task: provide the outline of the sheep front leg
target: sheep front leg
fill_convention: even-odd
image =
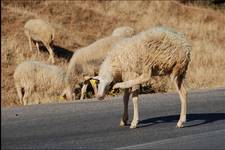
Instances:
[[[50,44],[45,43],[44,44],[48,51],[50,55],[48,59],[49,62],[50,58],[53,64],[55,63],[53,50],[52,49],[49,45]]]
[[[92,86],[94,91],[95,97],[97,97],[98,89],[97,90],[97,85],[96,84]]]
[[[97,97],[98,92],[96,80],[91,79],[90,81],[92,88],[93,88],[95,97]]]
[[[146,82],[150,80],[151,76],[151,68],[149,71],[144,73],[140,76],[135,79],[123,82],[117,83],[113,86],[113,89],[120,88],[124,88],[122,89],[126,88],[130,88],[134,86],[139,85]]]
[[[37,56],[39,56],[40,52],[39,46],[38,42],[36,42],[37,52]]]
[[[125,89],[123,99],[124,106],[124,110],[123,115],[120,122],[120,126],[123,127],[121,126],[126,126],[127,125],[128,117],[128,105],[130,93],[129,89]]]
[[[88,84],[84,83],[81,90],[81,95],[80,100],[83,100],[87,89]]]
[[[28,38],[30,50],[31,52],[32,50],[32,46],[31,39],[30,35],[27,36]]]
[[[138,103],[139,97],[138,99],[139,91],[140,86],[138,85],[139,86],[132,87],[132,94],[133,108],[134,113],[133,114],[133,119],[130,126],[131,129],[136,128],[138,124],[139,118],[139,112]]]

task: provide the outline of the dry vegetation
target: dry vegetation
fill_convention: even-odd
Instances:
[[[155,26],[160,25],[171,27],[185,33],[193,46],[191,57],[192,60],[189,67],[186,81],[189,89],[210,88],[225,86],[225,12],[223,8],[216,10],[209,7],[204,7],[194,4],[185,4],[181,1],[39,1],[5,0],[1,2],[1,9],[2,13],[1,20],[2,24],[1,41],[1,106],[9,106],[18,105],[18,99],[13,80],[13,74],[17,65],[25,60],[32,59],[43,61],[47,60],[48,55],[45,49],[37,59],[34,50],[32,54],[29,50],[28,41],[25,36],[23,27],[26,21],[32,18],[41,18],[50,22],[56,29],[55,47],[56,51],[56,64],[63,67],[66,67],[69,59],[74,51],[93,42],[98,39],[111,34],[112,30],[118,26],[127,25],[131,26],[139,32]],[[152,81],[152,89],[146,91],[167,91],[174,90],[166,78],[158,78]]]

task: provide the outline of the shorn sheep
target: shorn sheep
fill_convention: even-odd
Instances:
[[[60,95],[62,90],[64,89],[65,77],[66,72],[61,68],[58,67],[54,65],[49,65],[38,61],[28,60],[30,61],[25,61],[18,65],[14,73],[14,81],[15,85],[20,101],[21,104],[26,105],[28,104],[28,100],[30,96],[36,92],[41,92],[45,94],[49,92],[54,93],[58,93],[58,95]]]
[[[146,82],[150,80],[153,76],[157,76],[168,75],[171,79],[175,86],[179,94],[181,102],[181,111],[179,120],[177,124],[177,127],[181,128],[186,120],[187,94],[186,90],[183,83],[190,59],[191,46],[186,39],[184,34],[175,31],[164,27],[156,27],[143,32],[142,32],[137,35],[123,41],[119,43],[109,52],[101,66],[99,72],[99,76],[92,78],[99,80],[98,91],[98,98],[103,99],[106,92],[110,83],[113,82],[115,83],[113,88],[121,88],[125,89],[123,100],[124,102],[124,112],[121,120],[120,125],[123,126],[127,124],[128,116],[128,106],[129,96],[132,92],[132,96],[134,111],[133,120],[132,120],[130,128],[136,128],[138,123],[139,118],[138,109],[138,92],[141,84]]]
[[[43,44],[47,49],[50,55],[48,60],[52,59],[51,60],[51,62],[54,63],[54,55],[52,47],[53,46],[53,42],[55,34],[55,30],[49,23],[44,21],[40,19],[31,19],[25,23],[24,30],[25,34],[27,37],[29,41],[30,52],[31,50],[32,52],[32,46],[31,41],[33,41],[34,42],[36,46],[38,51],[38,56],[40,52],[39,47],[39,43],[42,42]]]
[[[111,48],[114,45],[120,41],[122,41],[125,37],[129,37],[133,35],[134,35],[135,32],[133,28],[126,26],[122,26],[124,27],[119,27],[114,30],[112,35],[101,39],[97,41],[86,47],[80,49],[75,52],[72,57],[68,65],[68,68],[66,74],[67,88],[63,91],[62,96],[66,94],[71,95],[69,99],[72,99],[72,95],[71,94],[77,84],[83,82],[83,86],[81,90],[81,95],[80,99],[83,99],[87,88],[88,84],[87,84],[90,79],[98,74],[98,72],[99,68],[105,57],[107,53]],[[97,93],[97,89],[96,84],[93,87],[95,95]]]

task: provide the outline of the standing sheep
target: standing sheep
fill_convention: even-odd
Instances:
[[[140,84],[144,83],[150,80],[154,76],[168,75],[171,79],[175,85],[180,97],[181,103],[181,111],[180,118],[177,124],[177,127],[183,127],[183,125],[186,120],[187,94],[186,90],[183,83],[190,59],[191,45],[187,41],[184,34],[165,28],[161,27],[158,27],[142,32],[137,35],[123,41],[119,43],[109,52],[101,66],[99,71],[99,75],[93,79],[99,79],[98,92],[98,98],[100,99],[104,98],[105,92],[107,91],[108,85],[112,82],[121,82],[115,84],[113,88],[125,88],[124,99],[124,111],[123,116],[119,125],[123,126],[127,124],[128,116],[128,106],[129,96],[132,92],[134,111],[133,120],[132,120],[130,128],[136,128],[138,123],[139,118],[138,109],[138,92]],[[133,91],[129,91],[131,87]]]
[[[42,63],[42,62],[35,61],[29,60],[31,61],[26,61],[20,64],[19,64],[14,73],[14,79],[15,85],[20,101],[21,104],[26,105],[28,104],[28,99],[32,94],[32,93],[37,92],[48,93],[50,90],[51,94],[53,93],[58,93],[60,94],[62,89],[64,88],[65,82],[65,76],[66,72],[61,68],[58,67],[54,65],[50,65]]]
[[[125,26],[126,27],[120,27],[115,29],[112,35],[99,40],[84,48],[82,48],[76,51],[73,55],[68,65],[68,68],[66,73],[66,77],[67,87],[64,91],[62,95],[64,95],[64,93],[71,93],[74,89],[75,85],[76,85],[80,82],[84,82],[84,84],[81,91],[81,95],[80,99],[83,99],[87,88],[88,82],[91,78],[97,75],[100,65],[103,61],[107,53],[111,48],[114,45],[125,38],[125,37],[129,37],[133,35],[135,33],[133,28]],[[93,88],[96,95],[97,89],[96,84]]]
[[[32,48],[31,41],[33,41],[34,42],[36,46],[38,51],[38,56],[40,52],[39,47],[39,42],[42,42],[43,44],[47,49],[50,55],[48,61],[50,58],[53,64],[54,62],[54,55],[53,51],[51,47],[53,46],[53,42],[55,34],[55,30],[54,29],[49,23],[44,21],[40,19],[32,19],[26,22],[24,27],[25,31],[24,31],[29,41],[30,52],[31,50],[32,52]]]

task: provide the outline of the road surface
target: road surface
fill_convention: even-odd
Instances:
[[[129,129],[129,127],[118,127],[123,108],[122,96],[107,99],[103,101],[93,100],[88,100],[57,104],[35,105],[31,106],[8,108],[2,108],[1,139],[1,149],[83,149],[97,149],[101,148],[106,149],[179,149],[225,149],[225,88],[219,88],[221,89],[195,91],[189,92],[189,97],[187,121],[184,128],[180,129],[175,127],[179,117],[180,109],[180,101],[177,93],[161,94],[149,94],[140,96],[140,120],[139,127],[135,129]],[[132,100],[129,104],[130,122],[132,118]]]

